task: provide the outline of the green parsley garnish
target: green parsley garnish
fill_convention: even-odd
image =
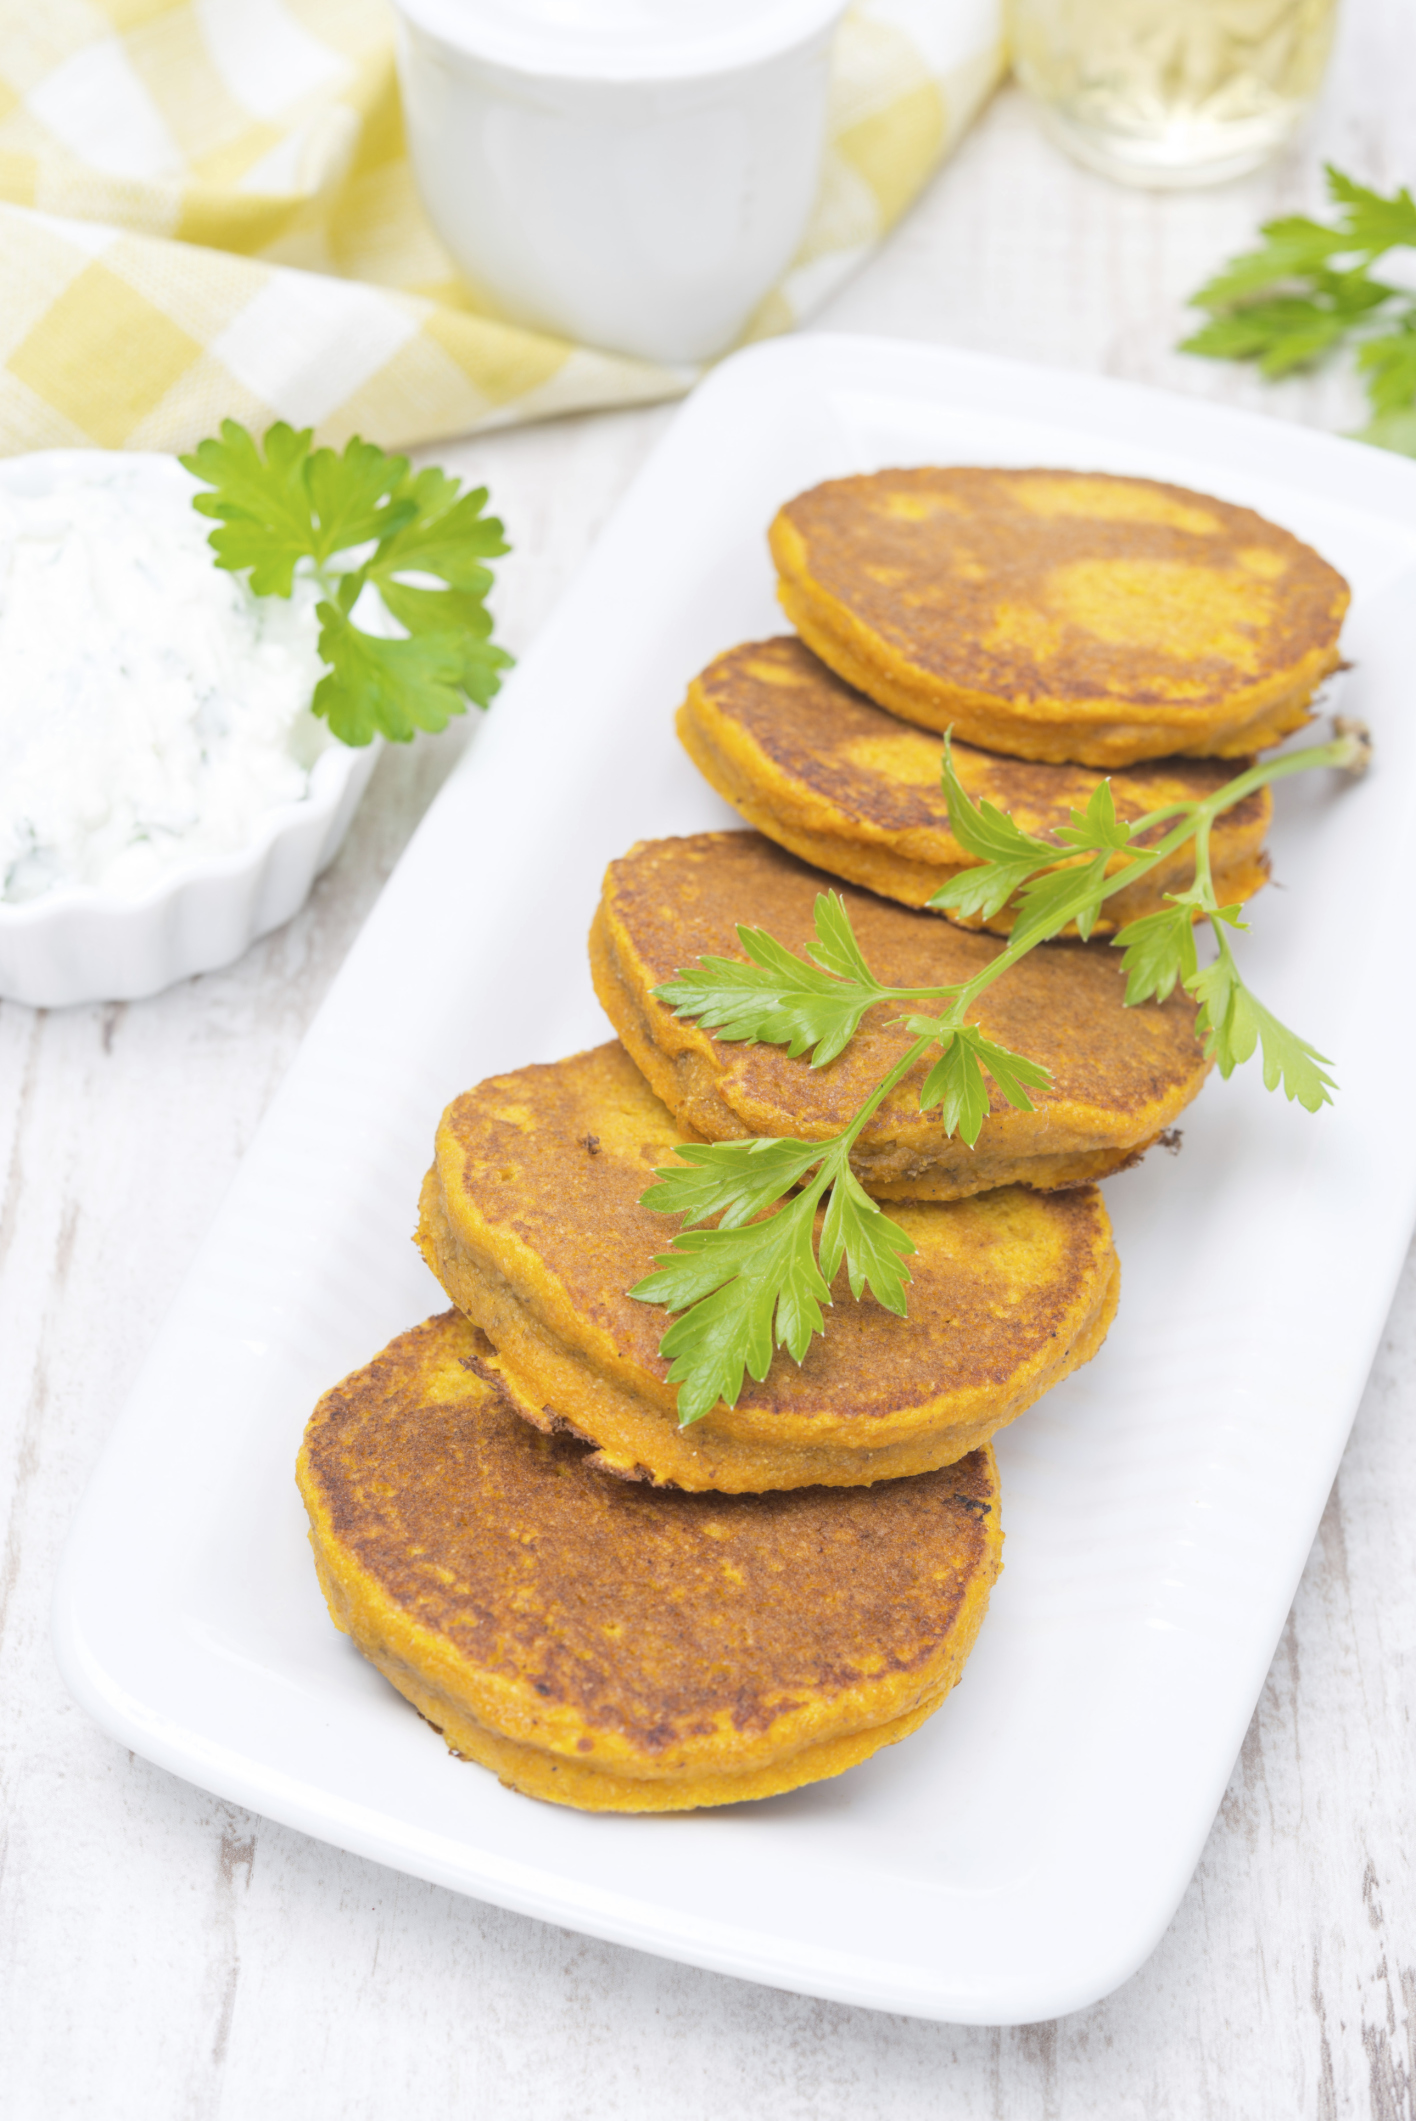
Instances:
[[[1243,926],[1238,905],[1219,905],[1211,879],[1210,840],[1215,819],[1258,788],[1293,773],[1327,767],[1359,775],[1371,756],[1365,729],[1338,719],[1331,743],[1282,755],[1242,773],[1204,800],[1170,804],[1130,824],[1116,816],[1109,780],[1051,841],[1033,837],[988,802],[974,803],[956,776],[946,736],[941,773],[954,835],[979,860],[936,894],[931,906],[988,915],[1016,899],[1016,919],[1005,948],[969,981],[948,988],[884,987],[871,973],[837,893],[817,897],[814,942],[801,959],[759,928],[737,929],[747,961],[707,958],[653,990],[657,997],[727,1040],[781,1044],[819,1068],[843,1051],[873,1004],[945,1002],[938,1015],[906,1013],[902,1020],[915,1039],[838,1136],[825,1143],[789,1138],[684,1144],[643,1197],[643,1206],[685,1218],[668,1251],[630,1295],[680,1313],[662,1340],[683,1426],[705,1416],[719,1400],[735,1406],[746,1374],[763,1381],[779,1345],[800,1363],[823,1324],[832,1281],[844,1259],[855,1299],[868,1287],[882,1305],[903,1317],[911,1241],[854,1177],[850,1151],[886,1097],[933,1047],[938,1053],[919,1094],[922,1111],[938,1107],[946,1133],[974,1146],[990,1107],[990,1082],[1017,1110],[1033,1110],[1028,1093],[1050,1084],[1044,1067],[987,1039],[972,1020],[981,994],[1039,944],[1072,924],[1087,939],[1104,902],[1187,843],[1194,844],[1195,882],[1114,935],[1128,976],[1126,1004],[1165,1000],[1178,983],[1200,1003],[1196,1029],[1224,1078],[1261,1047],[1264,1082],[1315,1113],[1334,1088],[1323,1055],[1277,1020],[1244,986],[1229,935]],[[1200,967],[1193,924],[1210,919],[1218,955]]]
[[[208,438],[180,462],[212,491],[194,495],[193,507],[221,523],[208,537],[219,567],[247,574],[254,594],[290,597],[297,572],[312,576],[323,590],[318,647],[327,668],[311,705],[345,744],[364,747],[377,734],[404,743],[419,730],[440,731],[469,701],[487,706],[512,658],[491,641],[492,621],[484,602],[494,579],[484,561],[508,552],[500,520],[484,514],[486,488],[462,494],[460,481],[432,467],[413,473],[409,461],[354,437],[341,452],[311,448],[312,434],[277,422],[259,445],[242,425],[227,419],[218,439]],[[390,639],[354,623],[354,608],[369,587],[407,637]]]
[[[1416,295],[1372,277],[1372,266],[1391,249],[1416,246],[1416,201],[1404,187],[1389,198],[1356,183],[1328,164],[1329,195],[1342,210],[1330,226],[1299,215],[1262,224],[1263,248],[1237,257],[1190,299],[1213,320],[1181,343],[1181,350],[1212,357],[1256,361],[1265,377],[1276,378],[1312,364],[1348,340],[1355,343],[1358,367],[1364,374],[1373,417],[1358,438],[1416,456]]]

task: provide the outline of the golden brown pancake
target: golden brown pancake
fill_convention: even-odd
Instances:
[[[1338,637],[1350,594],[1342,577],[1306,545],[1252,511],[1158,481],[1061,470],[925,469],[891,470],[824,483],[786,504],[769,531],[783,607],[810,647],[844,679],[905,719],[1012,757],[1113,767],[1174,753],[1233,758],[1264,748],[1304,724],[1315,687],[1339,662]]]
[[[745,644],[720,656],[692,683],[677,719],[679,737],[706,778],[754,827],[807,862],[907,905],[919,907],[976,860],[954,839],[941,782],[942,741],[886,712],[834,675],[799,639],[783,637]],[[1084,807],[1104,775],[1098,769],[1016,760],[955,742],[954,767],[967,793],[1011,814],[1022,830],[1047,839]],[[1213,877],[1222,904],[1245,901],[1268,879],[1262,844],[1273,806],[1265,787],[1220,816],[1210,840]],[[1243,767],[1200,760],[1171,759],[1109,775],[1117,814],[1129,822],[1165,805],[1206,798]],[[1187,889],[1194,880],[1193,854],[1186,847],[1108,901],[1094,932],[1104,936],[1161,906],[1165,894]],[[1015,901],[987,920],[949,913],[960,925],[1007,934],[1013,925]],[[1162,835],[1162,825],[1141,837],[1141,846]],[[1113,874],[1127,859],[1118,852],[1108,867]]]
[[[476,1760],[525,1793],[587,1810],[672,1811],[762,1797],[834,1775],[916,1728],[958,1681],[1001,1562],[996,1466],[987,1448],[944,1470],[865,1491],[812,1488],[764,1496],[692,1496],[631,1486],[596,1473],[583,1444],[529,1428],[476,1368],[476,1331],[454,1311],[415,1328],[322,1398],[309,1424],[297,1471],[321,1584],[335,1622],[461,1756]]]
[[[824,1140],[841,1131],[912,1041],[898,1020],[909,1008],[877,1004],[841,1056],[818,1070],[778,1046],[728,1043],[675,1014],[651,991],[705,956],[743,959],[736,925],[758,924],[799,956],[812,943],[814,900],[834,883],[755,833],[725,832],[646,842],[610,866],[591,936],[591,963],[598,997],[633,1059],[684,1127],[707,1139],[782,1136]],[[988,1038],[1051,1069],[1052,1087],[1034,1093],[1034,1111],[1015,1111],[995,1090],[975,1149],[945,1135],[937,1110],[918,1110],[928,1057],[905,1078],[867,1125],[851,1160],[864,1186],[880,1199],[952,1199],[1012,1183],[1047,1189],[1087,1182],[1123,1168],[1156,1141],[1197,1093],[1209,1068],[1193,1030],[1195,1006],[1178,988],[1165,1004],[1125,1009],[1121,954],[1106,944],[1041,944],[982,995],[973,1016]],[[968,980],[1004,948],[1002,942],[845,886],[840,890],[866,959],[880,982],[897,987],[942,986]]]
[[[860,1485],[928,1471],[966,1456],[1097,1350],[1113,1317],[1120,1278],[1104,1203],[1093,1187],[1050,1196],[1010,1187],[963,1201],[906,1205],[891,1212],[915,1244],[904,1320],[867,1297],[853,1301],[843,1269],[825,1325],[800,1366],[779,1350],[763,1384],[747,1379],[738,1402],[681,1429],[668,1365],[658,1352],[670,1315],[626,1294],[668,1247],[679,1221],[639,1205],[656,1167],[671,1163],[683,1136],[617,1042],[563,1061],[491,1078],[455,1101],[444,1114],[423,1195],[418,1243],[449,1295],[490,1340],[482,1364],[527,1421],[551,1431],[567,1429],[598,1447],[594,1464],[619,1476],[735,1493],[812,1485]]]

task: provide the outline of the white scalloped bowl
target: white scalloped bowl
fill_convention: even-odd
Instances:
[[[143,893],[126,895],[92,886],[59,888],[29,902],[0,905],[0,998],[42,1007],[145,998],[184,978],[229,965],[260,937],[285,923],[301,908],[319,874],[334,860],[367,785],[380,747],[377,740],[362,751],[332,744],[314,763],[306,797],[265,812],[255,839],[244,849],[174,863]]]
[[[0,998],[42,1007],[145,998],[182,979],[229,965],[260,937],[288,921],[302,906],[320,872],[335,858],[370,777],[381,743],[357,751],[335,741],[316,758],[305,797],[264,811],[249,844],[238,850],[174,860],[142,891],[121,892],[96,886],[61,886],[29,901],[0,904]],[[32,493],[47,471],[97,453],[64,450],[32,453],[0,463],[0,484]]]

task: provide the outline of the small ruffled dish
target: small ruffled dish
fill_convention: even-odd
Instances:
[[[145,892],[128,895],[92,886],[59,887],[24,903],[0,903],[0,998],[42,1007],[145,998],[184,978],[223,967],[240,957],[254,941],[288,921],[301,908],[319,874],[334,860],[369,780],[380,747],[377,741],[360,751],[333,744],[316,759],[305,798],[270,809],[249,847],[172,863]]]

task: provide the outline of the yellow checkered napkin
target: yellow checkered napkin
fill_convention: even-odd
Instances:
[[[83,445],[187,449],[229,415],[256,429],[282,417],[337,445],[355,431],[388,447],[574,409],[644,401],[684,390],[696,374],[584,348],[510,324],[459,275],[422,213],[406,153],[387,9],[380,0],[0,0],[0,452]],[[821,302],[876,245],[971,119],[1002,66],[997,0],[858,0],[837,36],[829,149],[815,213],[796,261],[754,319],[749,339],[789,328]]]

